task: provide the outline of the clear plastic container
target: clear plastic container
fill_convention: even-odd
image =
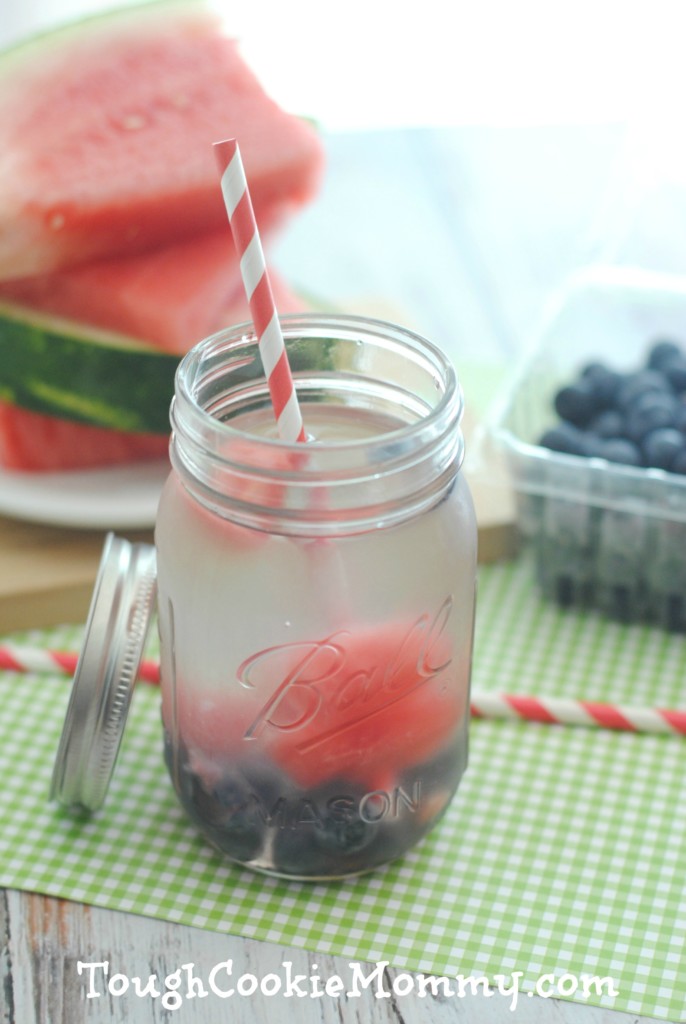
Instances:
[[[661,337],[686,343],[686,279],[614,267],[597,267],[577,274],[560,293],[547,315],[539,337],[493,416],[492,434],[505,454],[515,492],[519,530],[533,550],[537,577],[544,594],[564,605],[593,607],[624,621],[651,621],[671,630],[686,631],[686,477],[655,469],[638,468],[610,463],[605,460],[557,453],[536,444],[543,432],[558,420],[552,403],[556,389],[572,380],[585,363],[601,359],[619,371],[632,371],[644,361],[651,343]]]
[[[462,473],[461,393],[451,366],[437,349],[411,333],[381,322],[349,317],[301,316],[283,318],[287,346],[310,443],[291,446],[278,440],[254,336],[245,327],[217,335],[194,349],[180,364],[172,413],[172,472],[163,492],[156,525],[162,702],[167,764],[181,804],[208,839],[232,859],[258,870],[293,878],[330,878],[363,872],[402,854],[424,836],[446,810],[466,766],[477,532],[470,495]]]

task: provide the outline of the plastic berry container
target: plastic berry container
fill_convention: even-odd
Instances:
[[[550,450],[539,443],[545,432],[560,421],[554,406],[555,395],[590,363],[600,361],[624,375],[644,365],[651,347],[657,339],[670,338],[686,349],[686,278],[615,267],[597,267],[575,274],[551,301],[536,341],[518,369],[512,383],[496,405],[491,422],[491,436],[505,457],[514,492],[517,526],[521,541],[532,550],[536,576],[543,594],[563,606],[595,608],[613,618],[629,622],[650,622],[673,631],[686,632],[686,476],[662,469],[616,463],[598,456]]]

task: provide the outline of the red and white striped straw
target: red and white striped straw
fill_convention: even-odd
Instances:
[[[0,670],[6,670],[27,673],[49,673],[73,676],[76,670],[79,656],[77,652],[48,650],[12,644],[5,644],[0,647]],[[152,660],[144,660],[139,667],[139,678],[151,683],[159,683],[159,664]]]
[[[502,719],[550,724],[592,727],[640,733],[658,733],[686,736],[686,710],[680,710],[620,705],[567,698],[491,693],[474,693],[471,702],[471,715],[480,719]],[[0,669],[23,673],[44,673],[71,676],[75,671],[79,655],[75,652],[46,650],[11,644],[0,645]],[[159,664],[153,660],[143,660],[139,673],[139,679],[152,683],[159,683]]]
[[[280,438],[288,442],[305,441],[306,437],[274,299],[243,165],[237,141],[232,139],[215,143],[215,152],[221,173],[221,188],[240,264],[241,274],[258,340],[260,354],[271,397]]]
[[[556,697],[535,697],[523,695],[480,693],[472,695],[472,714],[475,718],[521,720],[552,724],[584,726],[645,733],[662,733],[686,736],[686,711],[610,704],[606,703]]]

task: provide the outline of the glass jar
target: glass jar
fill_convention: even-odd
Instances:
[[[444,813],[466,768],[476,562],[476,529],[472,502],[462,473],[461,394],[452,366],[437,348],[407,330],[377,320],[320,314],[283,317],[282,327],[308,438],[306,445],[279,441],[255,336],[246,325],[215,335],[194,348],[180,363],[172,407],[171,472],[162,494],[156,528],[162,703],[166,760],[180,802],[206,837],[233,861],[286,878],[326,879],[360,873],[401,855],[425,835]]]

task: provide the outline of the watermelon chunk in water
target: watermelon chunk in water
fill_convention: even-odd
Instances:
[[[294,644],[261,651],[237,669],[239,680],[252,668],[251,682],[266,698],[257,717],[253,706],[231,696],[231,687],[203,688],[198,681],[177,685],[175,712],[178,732],[185,747],[215,769],[249,754],[248,735],[277,768],[304,788],[320,786],[331,780],[346,779],[371,789],[392,787],[409,766],[430,760],[453,741],[467,708],[465,667],[445,636],[426,637],[418,624],[396,622],[371,626],[357,625],[312,645]],[[167,729],[172,732],[172,712],[168,690],[163,688],[162,716]],[[455,684],[455,673],[465,686]]]
[[[312,126],[282,111],[268,96],[241,57],[237,44],[226,36],[220,17],[195,0],[166,0],[134,8],[125,8],[43,35],[3,53],[0,59],[0,279],[38,274],[104,257],[135,254],[209,229],[227,229],[212,143],[228,136],[238,137],[258,221],[282,219],[314,194],[322,171],[322,146]]]

